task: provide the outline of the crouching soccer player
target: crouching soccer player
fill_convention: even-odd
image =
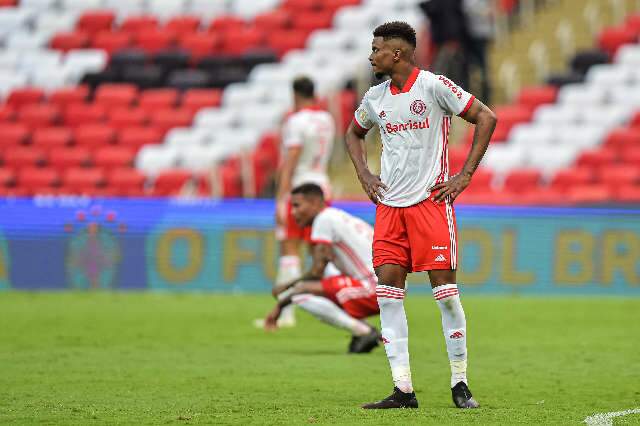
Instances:
[[[377,283],[372,263],[371,249],[373,230],[369,224],[339,209],[326,206],[322,190],[317,184],[304,184],[292,190],[291,203],[293,217],[300,226],[311,226],[311,245],[312,264],[310,269],[300,277],[283,286],[276,287],[273,291],[279,302],[268,315],[265,321],[265,329],[272,330],[277,328],[277,321],[283,308],[293,303],[319,319],[336,327],[348,330],[353,337],[348,351],[352,353],[362,353],[369,352],[378,346],[380,338],[378,331],[362,319],[379,314],[375,288]],[[340,274],[325,278],[325,271],[331,261]]]

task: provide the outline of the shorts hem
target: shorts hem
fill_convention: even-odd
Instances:
[[[453,269],[452,269],[450,264],[443,264],[439,262],[440,263],[432,263],[416,265],[413,266],[413,272],[422,272],[432,270],[455,270]]]
[[[373,267],[376,268],[380,266],[382,266],[386,264],[392,264],[396,265],[401,266],[411,271],[411,265],[402,263],[401,261],[394,259],[384,259],[377,261],[373,260]]]

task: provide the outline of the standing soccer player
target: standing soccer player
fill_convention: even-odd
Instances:
[[[475,408],[479,406],[469,390],[467,380],[466,320],[459,296],[455,273],[457,265],[456,224],[452,202],[469,184],[486,150],[497,120],[493,112],[478,100],[445,77],[418,69],[414,63],[416,36],[414,29],[404,22],[390,22],[377,27],[373,34],[372,51],[369,60],[377,77],[390,76],[389,80],[371,88],[365,95],[346,134],[346,144],[360,181],[369,198],[377,205],[373,246],[373,263],[378,279],[377,296],[380,312],[383,339],[395,386],[392,394],[383,400],[362,406],[369,409],[412,408],[419,406],[412,387],[408,347],[408,328],[403,302],[405,295],[405,280],[408,272],[428,271],[434,297],[441,312],[442,324],[451,370],[452,399],[458,408]],[[475,125],[473,144],[461,173],[449,177],[447,151],[448,135],[451,119],[454,114]],[[372,174],[367,165],[364,144],[364,136],[376,123],[379,127],[383,146],[380,177]]]
[[[313,81],[307,77],[299,77],[293,82],[294,112],[287,118],[283,128],[282,143],[283,159],[279,167],[276,194],[276,237],[279,242],[280,255],[275,287],[284,284],[299,276],[301,272],[299,253],[301,242],[309,238],[310,228],[306,229],[297,225],[291,213],[290,194],[291,188],[307,183],[313,183],[319,185],[327,196],[331,192],[327,170],[335,136],[335,124],[331,115],[317,106]],[[279,326],[291,326],[295,324],[293,305],[283,310],[279,320]]]

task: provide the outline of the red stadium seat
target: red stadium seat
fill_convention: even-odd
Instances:
[[[63,188],[71,193],[82,194],[91,194],[95,193],[97,188],[105,185],[106,178],[103,170],[95,168],[70,168],[65,171],[63,175]]]
[[[231,158],[224,162],[219,168],[219,178],[221,183],[222,195],[225,198],[233,198],[242,197],[243,193],[243,182],[240,159],[236,158]]]
[[[219,89],[190,89],[184,92],[182,100],[181,107],[189,109],[193,113],[194,113],[203,108],[208,107],[215,107],[220,106],[222,97],[222,91]]]
[[[24,88],[14,89],[9,95],[6,101],[6,104],[16,108],[19,108],[25,105],[32,104],[37,104],[43,101],[45,96],[43,90],[39,88],[31,87],[26,87]]]
[[[298,11],[302,11],[306,10],[308,11],[320,9],[324,3],[320,0],[285,0],[281,6],[284,9]]]
[[[108,121],[109,125],[117,129],[121,129],[129,127],[136,127],[134,126],[143,127],[148,123],[150,114],[146,108],[140,107],[135,108],[116,108],[110,111],[109,114]]]
[[[467,158],[469,151],[467,147],[453,147],[449,149],[448,153],[449,159],[449,166],[450,174],[452,175],[459,172],[462,168]]]
[[[70,147],[66,148],[60,148],[52,150],[50,152],[48,160],[48,165],[53,168],[61,172],[66,169],[72,167],[83,167],[89,165],[91,158],[90,152],[88,149],[79,147]]]
[[[605,140],[605,146],[621,149],[625,147],[635,146],[636,147],[640,146],[640,127],[632,127],[630,128],[619,128],[612,131],[608,134]]]
[[[129,168],[124,168],[122,169],[115,169],[107,173],[107,186],[113,190],[115,194],[125,196],[140,196],[144,194],[144,188],[146,177],[137,170]]]
[[[1,187],[5,187],[14,185],[16,179],[15,174],[12,170],[5,168],[0,168],[0,185]]]
[[[120,146],[112,146],[110,147],[103,147],[95,151],[93,162],[95,166],[105,169],[125,168],[134,166],[135,154],[133,150],[129,148]]]
[[[255,17],[253,23],[256,27],[262,29],[265,33],[290,28],[292,24],[292,19],[291,14],[288,10],[279,9],[263,13]]]
[[[59,119],[60,114],[59,110],[56,106],[43,104],[34,104],[25,106],[18,112],[18,120],[31,128],[37,128],[48,127],[56,124]]]
[[[223,15],[215,18],[211,21],[208,27],[208,31],[219,33],[221,34],[233,29],[245,27],[246,23],[245,21],[237,16],[229,15]]]
[[[564,192],[553,187],[548,188],[544,187],[537,187],[524,192],[521,192],[513,195],[515,203],[522,205],[558,205],[567,204],[566,197]]]
[[[16,119],[17,113],[16,109],[15,108],[5,104],[6,105],[0,105],[0,122],[12,122]]]
[[[640,203],[640,185],[621,185],[613,189],[614,201],[622,203],[633,203],[637,204]]]
[[[73,134],[70,128],[64,127],[48,127],[35,130],[32,136],[32,142],[34,145],[42,147],[46,149],[53,148],[60,148],[71,144],[73,140]]]
[[[0,0],[0,7],[15,7],[17,4],[18,0]]]
[[[541,178],[541,172],[537,169],[521,169],[510,172],[505,179],[504,185],[504,189],[515,193],[528,190],[536,187],[539,185]]]
[[[618,165],[614,166],[604,166],[598,171],[597,182],[607,185],[611,188],[614,188],[621,185],[631,185],[640,184],[640,169],[631,165]]]
[[[113,143],[116,137],[116,133],[114,129],[107,125],[103,124],[85,124],[77,127],[74,132],[75,143],[80,147],[91,149],[103,147]]]
[[[51,40],[50,43],[51,48],[59,50],[66,52],[72,49],[80,49],[88,47],[89,43],[89,37],[87,33],[81,32],[64,32],[56,34]]]
[[[332,25],[334,10],[326,10],[324,11],[305,11],[301,13],[297,13],[294,18],[294,28],[305,32],[308,34],[315,30],[328,28]]]
[[[613,198],[613,193],[607,185],[595,185],[582,186],[582,185],[570,188],[567,193],[567,201],[572,204],[596,204],[610,202]]]
[[[136,150],[145,145],[150,144],[157,144],[162,142],[162,133],[155,128],[139,127],[129,127],[121,130],[117,143],[118,145]]]
[[[39,166],[44,164],[46,159],[45,149],[38,147],[17,147],[6,151],[3,155],[3,162],[5,167],[17,170],[22,168]]]
[[[54,91],[50,94],[48,99],[50,104],[55,105],[59,107],[64,107],[72,104],[76,104],[85,102],[89,94],[89,90],[87,86],[75,86],[68,88],[61,88]]]
[[[632,165],[640,168],[640,146],[635,147],[630,147],[626,148],[621,151],[620,156],[622,164],[628,165]]]
[[[581,185],[585,186],[593,182],[595,178],[595,173],[593,168],[589,167],[574,167],[572,168],[562,169],[556,172],[550,183],[551,188],[562,192],[566,191],[570,188],[576,186]]]
[[[200,25],[200,18],[196,16],[192,15],[183,15],[179,16],[174,16],[165,24],[164,29],[170,32],[180,35],[188,34],[197,32]]]
[[[123,31],[134,34],[143,31],[154,30],[158,28],[158,24],[159,22],[157,17],[150,15],[141,15],[137,16],[130,16],[125,19],[120,26],[120,30]]]
[[[523,89],[519,92],[516,103],[532,110],[543,104],[554,103],[557,96],[558,88],[554,86],[548,85],[550,86],[528,87]]]
[[[482,191],[490,189],[493,178],[493,173],[487,169],[480,168],[476,170],[470,185],[466,188],[472,191]]]
[[[254,27],[243,27],[230,29],[224,33],[223,44],[223,49],[225,53],[232,55],[238,55],[257,48],[264,45],[265,35],[262,30]]]
[[[64,123],[69,126],[76,126],[93,123],[97,124],[105,121],[106,115],[106,109],[103,105],[95,104],[72,104],[65,109],[64,116]]]
[[[577,165],[580,166],[595,168],[599,167],[605,164],[611,164],[615,163],[618,159],[618,151],[615,149],[606,147],[602,147],[597,149],[592,149],[581,152],[577,160]]]
[[[113,11],[107,10],[94,10],[85,12],[81,15],[77,23],[76,28],[79,31],[89,33],[96,33],[100,31],[110,30],[111,29],[116,17]]]
[[[169,130],[176,127],[188,127],[192,123],[193,114],[189,109],[183,108],[178,109],[168,109],[156,110],[151,116],[151,125],[161,132],[163,134]]]
[[[516,203],[515,195],[506,191],[500,191],[488,189],[483,190],[471,191],[466,190],[459,195],[456,199],[456,204],[472,204],[495,205],[512,205]]]
[[[160,196],[178,195],[186,183],[195,178],[190,171],[179,169],[174,169],[172,170],[167,170],[161,173],[155,178],[153,189],[153,195]]]
[[[150,110],[154,110],[160,108],[169,108],[173,107],[177,104],[179,97],[179,93],[176,89],[166,88],[164,89],[151,89],[143,91],[140,96],[138,102],[139,108]]]
[[[137,33],[135,37],[135,42],[137,46],[151,53],[154,53],[171,47],[178,37],[175,33],[160,29],[155,29],[153,30],[142,30]]]
[[[49,187],[53,187],[59,185],[60,177],[56,170],[51,168],[40,168],[29,167],[18,170],[17,175],[17,181],[19,186],[32,190]]]
[[[219,34],[211,33],[199,33],[193,33],[185,34],[179,39],[178,44],[179,47],[191,53],[192,59],[194,62],[205,56],[211,55],[219,51],[222,45],[222,38]]]
[[[131,46],[133,38],[132,38],[131,34],[125,32],[101,31],[94,36],[91,42],[93,48],[105,50],[108,54],[112,54],[119,50],[121,50]]]
[[[28,142],[31,134],[27,126],[20,123],[0,123],[0,146],[2,149],[11,148],[21,144],[24,144]]]
[[[96,104],[103,105],[108,109],[115,107],[126,107],[131,105],[138,96],[138,90],[136,86],[132,84],[104,84],[99,86],[96,92],[94,102]]]
[[[276,31],[268,35],[268,45],[281,56],[282,56],[290,50],[295,49],[300,49],[304,47],[306,42],[307,34],[305,31],[293,30],[279,30],[281,31]]]
[[[494,111],[499,121],[500,125],[505,126],[510,130],[514,125],[520,123],[530,121],[533,111],[525,106],[519,105],[510,105],[506,106],[502,106],[494,108]]]
[[[625,44],[636,43],[638,39],[637,33],[632,28],[618,27],[609,27],[601,31],[598,37],[598,44],[600,48],[611,55],[615,54],[615,53],[619,47]]]

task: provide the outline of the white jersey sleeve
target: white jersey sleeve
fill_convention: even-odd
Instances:
[[[469,109],[475,97],[442,75],[435,75],[435,82],[433,86],[434,90],[434,97],[439,106],[447,113],[453,115],[462,115]]]
[[[354,114],[354,121],[358,126],[364,130],[369,130],[374,126],[375,122],[372,118],[371,113],[371,108],[368,101],[369,91],[365,93],[365,94],[358,108]]]
[[[337,240],[332,224],[331,216],[326,214],[319,214],[315,219],[312,226],[311,237],[311,243],[334,244]]]
[[[291,118],[287,119],[283,128],[282,142],[285,148],[298,147],[303,145],[304,141],[304,128],[300,125],[302,121]]]

